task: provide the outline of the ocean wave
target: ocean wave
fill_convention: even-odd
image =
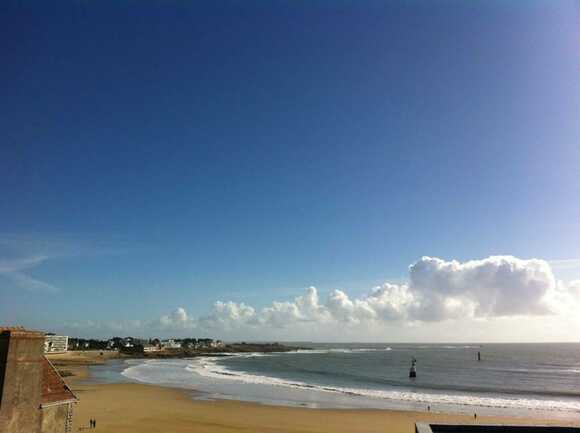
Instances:
[[[527,368],[497,367],[481,367],[482,369],[493,372],[511,373],[518,374],[525,374],[523,375],[532,374],[538,375],[543,374],[564,374],[562,375],[571,374],[576,374],[580,373],[580,368],[553,368],[549,369],[543,368]],[[580,396],[578,393],[574,393],[574,395]]]
[[[380,352],[391,351],[392,349],[390,346],[385,348],[340,348],[318,349],[301,349],[289,352],[284,352],[284,354],[317,354],[340,353],[359,353]]]
[[[447,349],[455,349],[472,348],[479,348],[482,346],[474,345],[445,345],[440,347]]]
[[[326,392],[377,399],[401,401],[426,404],[438,404],[481,407],[560,411],[571,412],[580,412],[580,400],[559,400],[526,398],[519,396],[504,395],[500,396],[485,396],[470,394],[427,393],[422,391],[380,390],[359,388],[319,385],[254,374],[241,371],[234,371],[218,363],[219,358],[204,358],[195,360],[184,368],[189,372],[208,378],[233,381],[241,383],[270,386],[276,386],[320,392]]]
[[[287,353],[346,353],[369,352],[380,352],[393,350],[392,346],[388,346],[383,348],[339,348],[317,349],[301,349]],[[411,350],[424,349],[479,349],[482,347],[478,345],[442,345],[439,344],[435,345],[430,345],[408,346],[400,345],[395,347],[395,349],[404,350],[413,349]]]
[[[434,344],[432,345],[421,345],[409,347],[406,347],[414,350],[419,349],[474,349],[479,349],[482,347],[479,345],[448,345]]]

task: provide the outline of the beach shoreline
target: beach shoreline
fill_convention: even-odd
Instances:
[[[121,383],[105,384],[91,383],[89,366],[97,364],[67,364],[61,360],[60,368],[72,369],[74,375],[65,379],[79,399],[74,410],[73,432],[87,427],[89,419],[97,419],[97,431],[105,431],[109,433],[185,432],[220,433],[242,432],[299,433],[313,432],[328,433],[376,433],[382,430],[397,433],[412,433],[416,422],[460,423],[465,424],[533,424],[537,425],[552,424],[572,426],[580,426],[580,420],[553,419],[528,417],[478,416],[476,421],[473,416],[438,412],[380,409],[342,409],[284,406],[225,399],[199,399],[195,390],[183,389],[137,383]]]
[[[189,391],[159,386],[129,383],[121,384],[70,385],[80,401],[75,408],[73,431],[87,426],[89,418],[96,419],[99,428],[110,433],[183,432],[222,433],[235,431],[242,432],[300,433],[305,432],[336,433],[375,433],[382,430],[397,433],[412,433],[416,422],[427,422],[473,424],[529,424],[541,425],[552,424],[574,426],[580,426],[579,421],[524,418],[478,416],[476,421],[472,416],[441,413],[371,409],[318,409],[269,405],[231,400],[195,400]]]

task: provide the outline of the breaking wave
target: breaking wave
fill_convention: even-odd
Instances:
[[[286,354],[317,354],[340,353],[357,353],[378,352],[391,351],[392,349],[390,346],[385,348],[341,348],[319,349],[302,349],[286,352]]]
[[[319,385],[255,374],[239,371],[234,371],[218,363],[219,358],[204,358],[195,360],[186,366],[187,371],[209,378],[234,381],[242,383],[286,387],[314,391],[337,393],[355,396],[429,404],[438,404],[472,406],[496,408],[510,408],[540,410],[553,410],[571,412],[580,412],[580,401],[572,401],[526,398],[515,396],[480,396],[469,394],[460,394],[430,393],[413,391],[383,390]]]
[[[312,392],[331,393],[354,397],[420,404],[466,406],[509,409],[521,409],[570,412],[580,413],[580,400],[574,399],[565,399],[561,400],[545,398],[532,398],[506,394],[481,395],[462,392],[429,392],[412,390],[388,389],[383,390],[313,384],[297,380],[290,380],[246,372],[232,370],[219,363],[221,357],[204,357],[174,362],[162,361],[148,361],[125,369],[122,373],[126,377],[142,382],[159,384],[163,383],[186,388],[195,388],[198,382],[195,378],[200,376],[207,379],[237,383],[258,385],[272,387],[281,387]],[[239,357],[258,357],[272,355],[251,353],[249,354],[235,354]]]

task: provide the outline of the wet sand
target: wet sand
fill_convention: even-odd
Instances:
[[[102,364],[111,359],[123,358],[127,358],[127,356],[121,354],[117,351],[111,351],[88,350],[86,351],[70,351],[63,353],[46,354],[45,356],[56,366],[60,365],[68,367],[78,365],[89,365]]]
[[[69,351],[65,353],[49,354],[45,355],[48,360],[54,365],[64,379],[69,383],[73,383],[79,380],[86,379],[89,373],[88,366],[103,364],[108,360],[124,357],[116,351]]]

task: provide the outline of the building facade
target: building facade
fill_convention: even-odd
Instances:
[[[44,353],[63,353],[67,352],[68,346],[68,336],[46,335],[45,340]]]
[[[176,341],[172,339],[167,339],[169,340],[164,340],[161,342],[161,346],[166,349],[177,349],[181,348],[181,342]]]
[[[77,399],[52,365],[44,356],[44,349],[45,337],[44,333],[26,330],[20,327],[0,328],[0,433],[67,433],[71,431],[72,423],[72,408]]]
[[[151,345],[146,345],[144,346],[143,347],[143,352],[146,353],[157,352],[161,351],[161,348],[159,346]]]

